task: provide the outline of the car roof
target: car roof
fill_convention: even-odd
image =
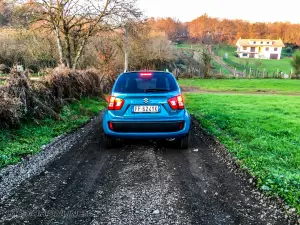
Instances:
[[[172,74],[170,72],[162,71],[148,70],[142,70],[138,71],[128,71],[121,74],[139,73],[145,72],[160,73],[165,73]]]

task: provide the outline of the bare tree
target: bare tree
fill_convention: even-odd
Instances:
[[[173,47],[171,43],[166,36],[162,35],[159,33],[152,32],[148,25],[139,24],[138,26],[131,26],[131,29],[129,30],[131,39],[130,44],[130,48],[129,50],[132,54],[129,55],[129,62],[130,60],[129,66],[131,70],[149,69],[156,70],[163,70],[167,69],[174,60],[174,56]]]
[[[204,78],[209,78],[212,67],[212,57],[210,51],[207,49],[203,49],[201,56],[202,57],[201,61],[202,61],[203,72],[204,74]]]
[[[89,1],[79,0],[32,0],[26,5],[30,4],[30,9],[33,13],[34,17],[34,22],[39,24],[39,28],[48,28],[55,34],[57,42],[57,46],[59,54],[59,62],[63,65],[75,69],[86,45],[90,37],[93,36],[99,32],[119,28],[125,24],[130,20],[139,18],[141,14],[136,5],[136,0],[93,0]]]

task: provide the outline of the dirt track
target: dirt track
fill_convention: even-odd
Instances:
[[[192,139],[192,146],[187,150],[176,149],[176,143],[158,143],[143,141],[127,141],[122,148],[107,150],[102,145],[103,134],[100,128],[100,124],[95,126],[91,133],[81,143],[76,145],[59,159],[50,164],[44,172],[23,183],[12,196],[0,204],[0,224],[123,224],[265,224],[276,224],[280,225],[289,224],[281,210],[279,209],[250,185],[246,176],[237,172],[225,158],[224,149],[203,132],[197,121],[193,118]]]

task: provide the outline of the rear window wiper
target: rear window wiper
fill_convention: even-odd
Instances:
[[[171,91],[169,89],[159,88],[153,88],[151,89],[145,89],[145,92],[166,92]]]

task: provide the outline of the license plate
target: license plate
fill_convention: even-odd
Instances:
[[[133,112],[136,113],[158,113],[159,111],[159,106],[152,106],[148,105],[150,106],[134,106],[134,108]]]

